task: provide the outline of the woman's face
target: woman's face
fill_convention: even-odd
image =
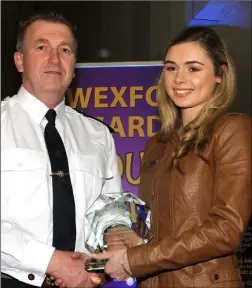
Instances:
[[[189,111],[195,117],[212,95],[216,84],[221,82],[220,77],[215,75],[213,62],[209,57],[204,49],[196,42],[189,42],[172,46],[168,51],[165,59],[164,72],[164,79],[166,90],[168,95],[177,107],[181,108],[182,113]]]

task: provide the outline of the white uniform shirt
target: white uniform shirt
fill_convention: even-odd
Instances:
[[[29,93],[21,86],[18,94],[2,101],[1,110],[1,236],[1,271],[31,285],[41,286],[44,279],[46,270],[54,249],[52,245],[52,182],[50,162],[44,139],[44,128],[48,122],[44,116],[48,109],[43,103]],[[68,158],[70,174],[76,206],[76,251],[87,252],[84,245],[84,214],[101,193],[122,191],[117,159],[113,139],[107,127],[98,121],[85,117],[69,107],[65,106],[64,101],[55,108],[57,113],[56,126],[63,140]],[[28,275],[32,273],[35,277],[34,280],[29,280]]]

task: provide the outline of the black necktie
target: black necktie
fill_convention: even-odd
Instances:
[[[45,128],[44,135],[47,148],[51,164],[53,191],[53,245],[57,250],[70,251],[74,251],[75,249],[76,232],[75,215],[75,205],[69,170],[67,157],[64,145],[60,136],[55,126],[56,110],[49,109],[45,116],[48,122]]]

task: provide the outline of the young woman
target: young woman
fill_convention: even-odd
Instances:
[[[152,208],[152,227],[155,237],[150,243],[123,250],[97,255],[96,258],[109,258],[105,270],[110,276],[119,280],[127,278],[129,274],[142,279],[141,287],[243,287],[235,254],[248,224],[251,211],[251,122],[247,116],[240,114],[231,114],[227,112],[234,99],[235,89],[235,75],[234,68],[225,44],[212,29],[205,27],[195,27],[184,30],[169,46],[164,57],[164,68],[158,84],[158,99],[162,129],[147,144],[144,155],[140,178],[141,179],[139,196]]]

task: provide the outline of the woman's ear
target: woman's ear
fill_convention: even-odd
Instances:
[[[16,67],[18,71],[19,72],[23,72],[23,54],[20,52],[15,52],[14,55],[14,60]]]
[[[227,73],[227,67],[225,64],[221,65],[220,69],[221,67],[221,73],[219,74],[223,75],[223,73]],[[221,83],[222,79],[222,76],[216,76],[216,83]]]

